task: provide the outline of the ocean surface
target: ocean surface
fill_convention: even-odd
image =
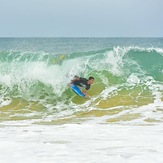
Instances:
[[[0,38],[0,163],[38,163],[52,163],[56,162],[81,163],[106,163],[110,162],[121,163],[142,163],[146,162],[151,163],[163,163],[163,55],[163,38]],[[76,95],[67,85],[75,75],[87,78],[92,75],[95,79],[94,83],[88,91],[89,98],[85,99]]]

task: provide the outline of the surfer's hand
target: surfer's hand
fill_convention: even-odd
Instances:
[[[90,97],[86,94],[85,93],[85,98],[86,98]]]
[[[70,83],[66,85],[68,85],[70,88],[71,84],[72,83]]]

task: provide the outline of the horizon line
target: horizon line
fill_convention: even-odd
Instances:
[[[163,38],[163,36],[110,36],[112,37],[108,36],[56,36],[58,37],[52,36],[3,36],[1,37],[0,35],[0,38]]]

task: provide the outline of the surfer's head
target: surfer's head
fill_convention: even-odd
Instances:
[[[90,76],[88,80],[88,84],[93,84],[94,80],[94,77]]]

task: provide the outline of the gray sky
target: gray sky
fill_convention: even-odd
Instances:
[[[0,37],[163,37],[163,0],[0,0]]]

